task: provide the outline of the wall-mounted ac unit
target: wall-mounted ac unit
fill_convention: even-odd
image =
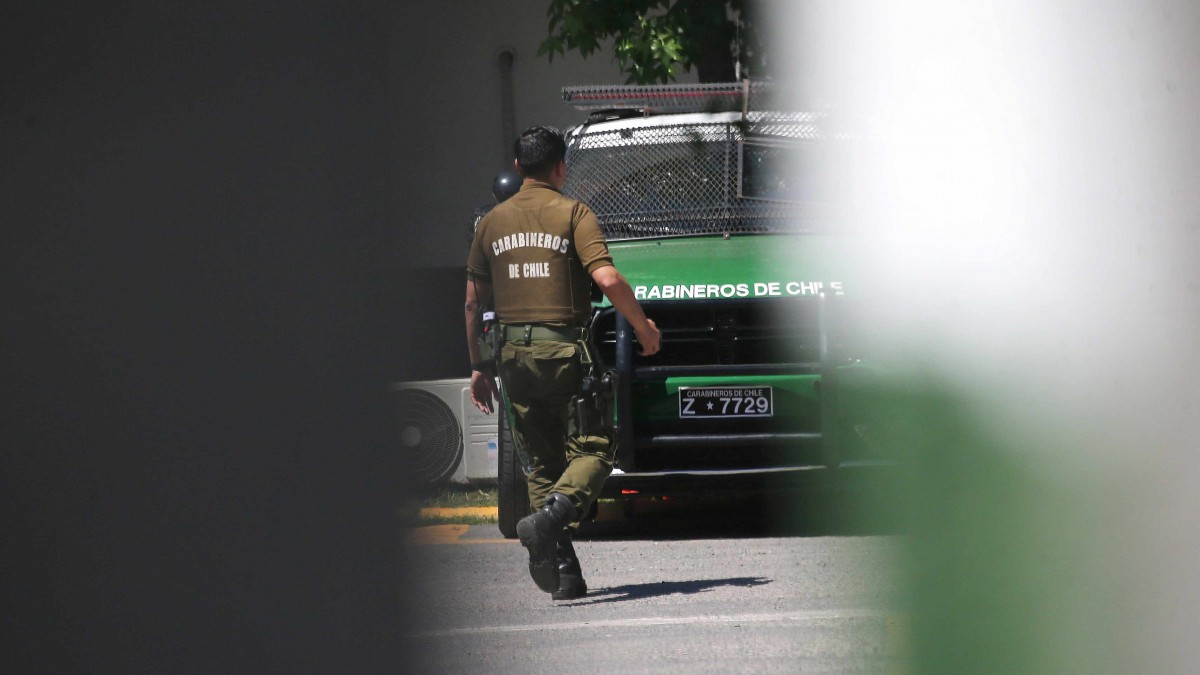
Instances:
[[[396,430],[402,462],[409,474],[408,478],[422,485],[437,485],[450,481],[461,483],[494,481],[497,476],[497,415],[482,413],[471,403],[469,385],[470,379],[433,380],[393,383],[398,424]]]

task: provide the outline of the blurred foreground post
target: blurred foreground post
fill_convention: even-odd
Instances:
[[[790,6],[781,14],[777,39],[800,110],[827,105],[835,120],[877,132],[877,141],[838,178],[864,254],[857,292],[877,358],[891,365],[873,391],[887,424],[886,442],[911,456],[914,482],[904,502],[912,529],[905,575],[913,619],[913,672],[1190,672],[1200,666],[1195,571],[1200,562],[1193,517],[1199,509],[1193,428],[1200,404],[1194,377],[1200,370],[1200,81],[1200,7],[1182,3],[1128,1],[1097,6],[1085,2],[973,5],[954,2]]]

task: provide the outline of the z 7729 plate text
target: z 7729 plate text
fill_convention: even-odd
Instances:
[[[684,387],[679,390],[679,418],[768,417],[773,416],[773,389],[767,385],[757,387]]]

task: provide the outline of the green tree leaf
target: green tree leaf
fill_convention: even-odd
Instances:
[[[568,51],[576,51],[585,58],[599,50],[604,42],[612,40],[614,58],[631,83],[647,84],[674,81],[678,72],[696,68],[702,82],[733,78],[734,57],[755,72],[765,63],[753,24],[752,0],[550,0],[546,12],[548,19],[548,36],[540,45],[537,56],[546,55],[552,62],[555,53],[563,55]]]

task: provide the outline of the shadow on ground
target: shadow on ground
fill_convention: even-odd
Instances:
[[[573,604],[596,604],[634,600],[673,595],[691,595],[722,587],[750,588],[771,583],[770,579],[759,577],[738,577],[736,578],[684,581],[663,581],[651,583],[633,584],[591,590],[585,599]]]

